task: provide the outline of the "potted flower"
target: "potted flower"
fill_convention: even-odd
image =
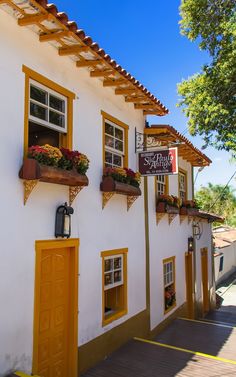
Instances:
[[[165,288],[165,310],[167,310],[175,304],[176,300],[176,294],[174,290],[173,284]]]
[[[156,212],[159,213],[170,213],[177,214],[179,213],[180,201],[178,197],[170,195],[159,195],[157,199],[156,206]]]
[[[39,180],[43,182],[54,183],[71,186],[88,186],[88,179],[86,175],[89,165],[89,159],[84,155],[77,151],[70,151],[69,149],[61,148],[57,148],[47,144],[39,147],[38,145],[29,147],[27,156],[24,161],[19,173],[19,177],[25,180]]]
[[[120,194],[132,196],[140,196],[141,194],[140,186],[141,180],[141,176],[139,172],[135,172],[131,169],[118,167],[109,167],[105,168],[100,187],[101,191],[106,192],[116,192]]]
[[[199,210],[195,200],[185,200],[184,202],[183,200],[180,210],[180,215],[193,216],[198,214]]]

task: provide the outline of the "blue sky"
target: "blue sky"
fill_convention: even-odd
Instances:
[[[200,149],[203,143],[200,137],[191,138],[186,130],[187,120],[179,108],[175,108],[178,100],[176,84],[184,79],[200,71],[201,66],[209,60],[206,53],[199,50],[197,44],[190,42],[187,38],[180,35],[178,22],[180,18],[178,9],[180,4],[180,0],[148,0],[144,1],[138,0],[120,0],[116,2],[105,0],[96,1],[68,0],[54,0],[60,11],[66,11],[70,19],[76,21],[79,28],[83,29],[96,42],[114,59],[143,84],[170,110],[170,114],[164,117],[149,117],[150,124],[169,124],[175,127],[178,131],[183,133]],[[226,184],[236,169],[236,164],[229,163],[230,153],[218,151],[212,148],[208,148],[203,152],[208,155],[213,162],[211,166],[204,169],[198,176],[196,182],[196,189],[210,181],[215,184]],[[236,179],[230,183],[236,188]]]

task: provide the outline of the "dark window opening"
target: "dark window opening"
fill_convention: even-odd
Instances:
[[[60,136],[59,132],[51,129],[44,126],[42,126],[33,122],[29,122],[29,130],[28,145],[29,147],[35,145],[43,145],[48,144],[54,147],[60,147],[60,140],[59,136]]]

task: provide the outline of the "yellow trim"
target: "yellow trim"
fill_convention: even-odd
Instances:
[[[78,262],[78,255],[79,239],[69,239],[67,240],[51,240],[35,241],[35,249],[36,253],[35,262],[36,263],[35,270],[35,284],[34,307],[34,317],[33,340],[33,362],[32,369],[33,373],[37,373],[38,364],[37,359],[38,337],[39,319],[38,315],[39,311],[40,289],[39,285],[41,273],[41,262],[42,250],[48,249],[66,248],[71,249],[70,268],[71,266],[70,275],[71,280],[70,282],[71,298],[69,314],[70,314],[69,325],[69,342],[70,348],[68,354],[68,375],[71,377],[77,377],[78,361]]]
[[[185,274],[186,288],[186,292],[187,310],[188,318],[194,318],[194,312],[193,285],[193,257],[192,253],[186,252],[185,253]]]
[[[76,97],[75,93],[72,92],[60,85],[42,75],[28,67],[24,65],[22,67],[22,71],[28,76],[32,79],[42,84],[59,93],[69,98],[70,97],[73,99],[77,98]]]
[[[124,129],[124,166],[122,167],[129,167],[128,158],[128,134],[129,126],[123,122],[114,117],[107,113],[102,110],[101,111],[102,116],[103,136],[103,167],[105,167],[105,120],[110,120],[110,121]]]
[[[204,324],[216,326],[228,328],[236,328],[236,326],[232,326],[223,324],[217,323],[213,321],[210,322],[202,320],[199,320],[187,318],[178,317],[179,320],[194,322]]]
[[[101,252],[102,262],[102,325],[103,327],[127,314],[127,258],[128,248],[121,248],[123,249],[118,249],[103,251]],[[105,309],[105,300],[104,279],[104,258],[108,256],[114,256],[119,254],[123,254],[123,276],[124,302],[124,306],[122,310],[118,311],[112,315],[108,318],[105,318],[104,307]]]
[[[27,154],[28,148],[28,125],[29,103],[29,80],[32,79],[49,88],[59,93],[67,98],[67,135],[61,135],[60,138],[61,146],[71,149],[74,147],[72,142],[73,138],[73,101],[76,97],[74,93],[59,85],[44,76],[29,68],[23,65],[22,70],[25,74],[25,97],[24,120],[24,156],[28,155]]]
[[[224,362],[236,365],[236,361],[219,357],[203,353],[186,349],[174,346],[169,345],[167,344],[161,343],[154,341],[144,339],[136,337],[134,337],[134,340],[146,343],[151,344],[162,347],[179,351],[192,354],[197,356],[201,356],[207,358]]]
[[[179,167],[178,172],[178,195],[180,199],[180,184],[179,186],[180,180],[180,174],[181,172],[184,176],[185,175],[186,180],[185,181],[185,190],[186,188],[185,195],[185,200],[188,200],[188,174],[187,170],[184,169]]]
[[[209,301],[209,282],[208,263],[208,248],[206,247],[200,249],[201,255],[201,270],[202,284],[201,282],[202,290],[202,311],[203,315],[207,312],[208,312],[210,308]]]
[[[171,257],[163,259],[163,288],[164,304],[164,314],[166,314],[170,312],[170,311],[176,307],[176,299],[175,297],[175,302],[170,308],[166,309],[165,308],[165,296],[164,279],[164,264],[171,262],[173,262],[173,272],[174,282],[173,282],[175,294],[176,294],[176,278],[175,265],[175,261],[176,257],[174,256]]]

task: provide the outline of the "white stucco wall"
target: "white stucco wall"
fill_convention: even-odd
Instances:
[[[195,243],[196,249],[195,257],[196,269],[196,279],[195,294],[195,298],[197,302],[202,302],[202,278],[201,257],[201,249],[203,248],[207,248],[208,252],[208,277],[209,287],[208,285],[209,290],[209,292],[212,287],[213,283],[212,268],[213,268],[212,261],[213,256],[212,255],[212,244],[211,227],[212,225],[205,220],[203,221],[199,221],[199,225],[201,230],[201,236],[199,240],[197,239],[195,240],[196,244]]]
[[[142,111],[134,110],[133,104],[127,104],[122,96],[115,96],[113,89],[103,87],[99,80],[90,78],[86,69],[77,69],[72,61],[66,57],[59,57],[57,50],[46,43],[40,43],[37,36],[27,29],[18,26],[16,20],[0,10],[0,42],[1,48],[0,71],[1,89],[0,93],[2,134],[0,143],[2,159],[0,166],[1,182],[0,191],[2,199],[1,210],[5,217],[2,238],[1,256],[0,290],[1,307],[0,314],[0,374],[12,368],[19,368],[31,372],[33,329],[34,278],[35,266],[35,240],[54,239],[54,229],[55,213],[57,206],[68,200],[68,187],[44,183],[39,183],[32,193],[26,205],[23,205],[23,185],[18,175],[23,155],[24,111],[24,74],[22,70],[22,63],[48,78],[76,93],[77,97],[74,102],[74,124],[73,147],[88,155],[90,162],[88,176],[90,183],[88,187],[83,189],[73,204],[75,212],[72,218],[72,237],[80,238],[79,265],[80,272],[79,281],[79,345],[85,343],[145,309],[146,302],[145,293],[145,236],[143,195],[134,204],[128,213],[126,207],[126,197],[115,195],[102,211],[102,196],[99,188],[102,172],[102,124],[101,109],[129,125],[129,167],[136,170],[136,156],[134,152],[135,126],[141,132],[144,125]],[[100,251],[128,247],[128,315],[102,328],[102,271]]]
[[[215,280],[216,284],[219,283],[232,273],[236,268],[236,242],[233,242],[232,244],[226,247],[218,249],[216,247],[215,253],[220,253],[214,257],[214,262]],[[222,271],[219,271],[220,263],[220,259],[223,255],[223,267]]]
[[[155,180],[153,176],[148,179],[149,213],[149,227],[150,249],[150,273],[151,329],[153,329],[161,322],[170,315],[180,306],[186,301],[185,270],[185,252],[187,252],[188,241],[188,237],[192,236],[192,226],[186,218],[180,225],[180,219],[178,214],[169,226],[167,213],[156,225]],[[164,297],[163,267],[163,259],[167,258],[175,256],[175,269],[176,307],[164,315]],[[179,167],[187,171],[188,199],[192,199],[192,185],[191,164],[181,158],[179,158]],[[179,196],[178,187],[178,175],[169,176],[169,194]]]

